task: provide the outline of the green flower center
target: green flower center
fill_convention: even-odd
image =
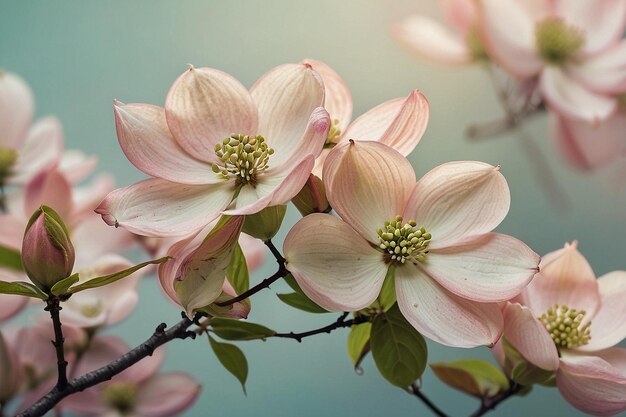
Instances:
[[[12,166],[16,161],[18,157],[17,152],[13,149],[0,146],[0,184],[4,182],[9,175],[11,171]]]
[[[325,143],[324,147],[332,147],[336,145],[340,136],[341,136],[342,131],[338,128],[340,122],[339,119],[334,119],[331,121],[331,125],[329,129]]]
[[[586,324],[582,324],[586,311],[571,309],[565,305],[560,306],[556,305],[538,318],[547,329],[557,348],[576,348],[587,344],[591,338],[590,331],[591,322],[587,322]]]
[[[90,318],[94,318],[101,314],[103,310],[103,306],[101,302],[100,301],[96,301],[96,302],[89,304],[85,304],[81,306],[80,307],[80,312],[86,317]]]
[[[466,38],[466,44],[470,52],[471,57],[475,61],[489,61],[489,57],[481,41],[476,28],[474,27],[468,31]]]
[[[551,64],[560,65],[564,63],[575,55],[585,43],[584,32],[576,27],[567,25],[561,18],[551,17],[545,19],[537,24],[535,30],[537,46],[540,56],[546,61]]]
[[[385,262],[390,263],[403,264],[408,261],[413,263],[425,261],[431,237],[431,233],[427,233],[424,227],[417,228],[417,223],[413,220],[403,224],[403,217],[397,215],[393,221],[384,221],[384,227],[377,230],[377,233],[380,240],[379,246],[385,253]]]
[[[113,382],[115,383],[108,384],[104,390],[104,400],[107,405],[118,412],[123,415],[130,414],[133,410],[136,404],[137,389],[135,385],[123,382]]]
[[[212,164],[212,170],[225,180],[236,176],[237,183],[241,185],[251,183],[252,185],[256,184],[256,177],[259,173],[268,168],[270,156],[274,154],[274,148],[268,148],[263,137],[259,135],[255,136],[251,136],[239,134],[234,134],[223,140],[221,144],[216,144],[215,149],[215,153],[221,162]]]

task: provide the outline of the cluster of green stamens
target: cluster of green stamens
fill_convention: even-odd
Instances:
[[[545,19],[537,24],[535,31],[537,46],[540,56],[546,61],[553,64],[558,65],[562,64],[575,55],[585,43],[584,33],[581,30],[573,26],[568,25],[560,18],[551,17]]]
[[[79,309],[82,314],[86,317],[92,318],[96,317],[101,314],[103,310],[103,306],[101,301],[97,301],[94,303],[81,305]]]
[[[386,261],[404,264],[407,260],[411,261],[424,262],[427,253],[429,244],[432,237],[430,233],[427,233],[424,227],[417,228],[416,222],[411,220],[407,223],[403,223],[403,218],[397,215],[393,221],[385,221],[384,228],[379,228],[377,232],[380,242],[379,247],[385,251]]]
[[[13,165],[16,161],[18,156],[17,152],[13,149],[0,146],[0,183],[4,182],[5,178],[9,176],[11,169]]]
[[[556,305],[538,318],[547,329],[557,348],[576,348],[587,344],[591,338],[590,331],[591,321],[583,325],[582,324],[586,311],[571,309],[565,305]]]
[[[122,415],[130,414],[135,407],[136,403],[137,390],[136,386],[128,383],[120,382],[117,382],[108,384],[104,390],[104,402]]]
[[[468,32],[466,36],[466,43],[470,52],[471,57],[475,61],[488,61],[489,57],[485,48],[482,42],[479,37],[477,29],[473,26]]]
[[[274,148],[268,148],[263,137],[259,135],[255,136],[251,136],[239,134],[234,134],[223,140],[221,144],[216,144],[215,149],[216,155],[222,162],[212,164],[212,170],[223,178],[227,179],[233,176],[237,177],[238,182],[242,184],[251,183],[255,183],[257,174],[267,168],[270,156],[274,153]]]
[[[334,119],[331,121],[331,125],[329,129],[325,143],[325,146],[333,146],[337,143],[338,139],[342,133],[338,126],[340,122],[339,119]]]

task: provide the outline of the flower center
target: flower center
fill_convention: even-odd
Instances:
[[[268,148],[263,137],[259,135],[255,136],[251,136],[239,134],[234,134],[222,140],[222,144],[216,144],[215,148],[215,152],[221,162],[212,164],[212,170],[221,177],[225,179],[236,177],[238,184],[256,184],[256,177],[258,173],[268,168],[269,157],[274,154],[274,148]]]
[[[466,38],[466,43],[469,50],[471,56],[474,61],[489,61],[489,57],[481,41],[477,31],[476,27],[472,27],[467,33]]]
[[[99,300],[92,303],[82,305],[79,309],[82,314],[86,317],[90,318],[94,318],[101,314],[103,310],[103,306],[101,302]]]
[[[412,219],[407,223],[403,223],[403,218],[398,215],[391,221],[385,221],[384,228],[379,228],[377,232],[380,242],[379,247],[385,251],[385,263],[393,262],[399,264],[404,264],[407,260],[414,263],[425,261],[428,247],[432,237],[430,233],[427,233],[424,227],[417,228],[416,222]]]
[[[571,309],[565,305],[556,305],[538,318],[547,329],[557,348],[576,348],[587,344],[591,338],[590,331],[591,322],[581,325],[586,312],[585,310],[579,310]]]
[[[537,46],[540,56],[549,63],[557,65],[561,65],[576,54],[585,43],[584,32],[576,27],[568,25],[560,18],[552,17],[545,19],[537,24],[535,31]]]
[[[17,152],[13,149],[0,146],[0,184],[4,183],[4,182],[9,175],[11,168],[16,161],[18,156]]]
[[[622,95],[618,95],[617,98],[618,108],[622,111],[626,111],[626,94],[620,94]]]
[[[338,127],[340,122],[339,119],[333,119],[330,126],[324,146],[330,148],[335,146],[342,132]]]
[[[137,389],[135,385],[122,382],[115,382],[107,385],[103,394],[105,403],[110,407],[123,415],[130,414],[133,410],[136,404],[136,399]]]

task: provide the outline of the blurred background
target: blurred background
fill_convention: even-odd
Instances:
[[[470,123],[497,118],[501,113],[487,75],[478,67],[440,68],[411,55],[390,38],[389,26],[411,12],[437,16],[435,0],[358,0],[190,1],[125,1],[91,2],[67,0],[60,2],[1,2],[0,7],[0,68],[20,74],[32,87],[37,101],[37,116],[54,114],[63,122],[67,148],[77,148],[100,157],[99,172],[112,171],[120,187],[144,177],[123,156],[116,138],[112,108],[113,99],[162,105],[170,85],[188,64],[218,68],[231,74],[248,86],[273,66],[310,57],[327,62],[346,80],[354,98],[354,118],[383,101],[405,95],[418,87],[430,100],[431,116],[427,132],[410,159],[419,176],[442,162],[454,160],[479,160],[500,165],[512,191],[511,211],[498,230],[521,239],[541,255],[559,248],[567,241],[579,240],[579,250],[586,256],[598,276],[616,269],[625,269],[626,211],[625,173],[614,167],[589,176],[569,168],[547,138],[547,119],[541,115],[526,126],[568,202],[558,209],[550,199],[559,193],[546,187],[545,174],[536,169],[537,155],[529,155],[520,137],[514,133],[470,144],[463,132]],[[238,344],[248,356],[250,372],[245,397],[237,381],[220,366],[205,339],[170,343],[164,369],[189,371],[204,384],[200,400],[184,416],[319,416],[430,415],[420,401],[381,379],[370,357],[363,363],[364,375],[356,375],[345,349],[347,329],[297,342],[279,339]],[[154,278],[143,280],[139,307],[131,318],[111,330],[134,344],[142,342],[162,320],[173,325],[180,313],[162,295]],[[282,304],[274,294],[287,289],[280,283],[254,297],[250,319],[279,331],[309,330],[335,321],[336,315],[308,315]],[[489,415],[498,416],[583,416],[560,398],[557,389],[535,388],[528,397],[509,400]],[[476,400],[443,386],[427,369],[422,384],[424,392],[452,416],[469,415],[478,405]],[[430,344],[430,362],[471,357],[490,357],[488,349],[456,350]],[[276,268],[271,260],[252,276],[253,284],[270,275]],[[292,206],[277,243],[299,216]]]

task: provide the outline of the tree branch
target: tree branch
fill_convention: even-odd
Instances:
[[[299,333],[292,332],[286,333],[276,333],[271,337],[286,338],[297,340],[300,344],[303,338],[324,333],[331,333],[332,331],[340,328],[344,328],[370,321],[370,317],[366,316],[359,316],[353,319],[345,320],[348,314],[346,311],[335,322],[321,328]]]
[[[495,409],[498,405],[519,392],[525,387],[512,381],[510,381],[510,386],[508,390],[500,393],[493,397],[489,397],[482,400],[480,408],[470,415],[469,417],[481,417],[489,411]]]
[[[440,417],[450,417],[445,413],[432,402],[426,395],[422,393],[419,386],[414,382],[407,390],[407,392],[414,395],[419,399],[435,414]]]
[[[49,312],[52,320],[55,338],[55,339],[52,343],[56,350],[57,364],[57,369],[58,375],[56,387],[60,390],[64,389],[68,385],[67,372],[67,367],[68,363],[65,359],[64,352],[64,341],[65,341],[62,330],[62,324],[60,320],[60,310],[61,310],[59,297],[51,296],[46,302],[48,306],[44,309]]]
[[[148,356],[151,356],[156,348],[175,339],[195,338],[195,332],[187,330],[194,322],[183,314],[183,319],[174,326],[166,330],[166,323],[161,323],[150,338],[132,350],[107,365],[67,382],[63,388],[57,385],[47,394],[16,417],[41,417],[67,396],[79,392],[110,379]]]

